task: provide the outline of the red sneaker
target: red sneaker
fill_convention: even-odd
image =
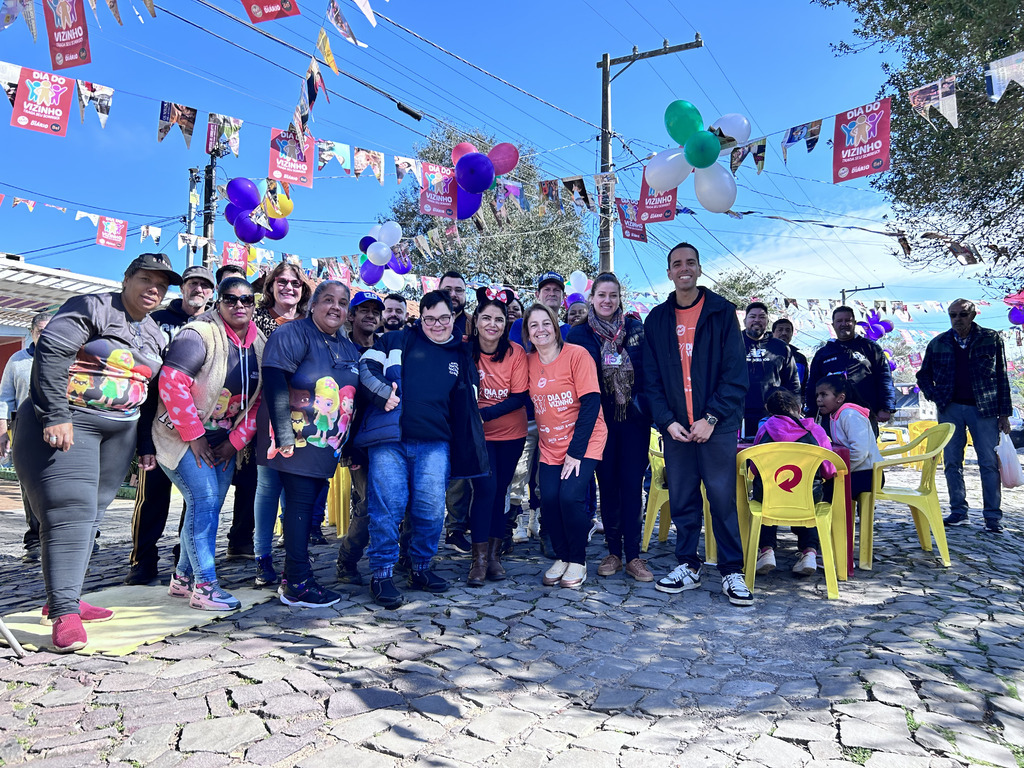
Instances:
[[[80,601],[80,620],[85,623],[107,621],[113,618],[114,614],[112,610],[100,607],[93,606],[84,601]],[[49,610],[48,605],[44,605],[42,609],[42,618],[39,622],[44,625],[52,625],[53,622],[48,618]]]
[[[75,651],[85,647],[88,641],[81,618],[78,614],[66,614],[58,617],[53,623],[51,636],[54,651],[58,653],[66,653]]]

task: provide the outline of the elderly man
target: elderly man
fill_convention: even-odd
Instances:
[[[1001,486],[995,453],[1000,431],[1010,433],[1011,401],[1004,346],[998,332],[978,326],[974,321],[977,313],[974,303],[965,299],[957,299],[948,308],[952,329],[934,338],[928,345],[917,379],[922,393],[937,405],[939,423],[952,423],[956,429],[944,452],[944,465],[951,511],[944,521],[947,525],[967,522],[968,508],[963,473],[963,466],[967,429],[971,433],[981,476],[985,530],[992,533],[1002,533]]]

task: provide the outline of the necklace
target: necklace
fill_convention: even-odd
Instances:
[[[337,353],[328,340],[328,338],[333,338],[335,342],[335,346],[341,346],[336,333],[333,337],[329,337],[325,332],[320,331],[322,339],[328,351],[332,361],[332,368],[338,368],[342,367],[341,362],[341,356]]]

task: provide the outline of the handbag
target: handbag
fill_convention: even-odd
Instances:
[[[999,442],[996,448],[1000,477],[1003,486],[1007,488],[1014,488],[1024,485],[1024,470],[1021,466],[1020,460],[1009,436],[1005,433],[1001,433]]]

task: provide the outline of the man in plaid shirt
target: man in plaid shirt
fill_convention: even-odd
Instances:
[[[950,502],[950,513],[943,521],[948,525],[966,522],[969,516],[963,474],[963,464],[967,428],[972,436],[981,474],[985,531],[1001,534],[1001,485],[995,452],[1000,432],[1010,433],[1011,402],[1004,346],[998,332],[978,326],[974,321],[977,313],[974,303],[965,299],[958,299],[948,306],[952,328],[929,342],[917,380],[922,393],[937,405],[939,423],[953,423],[956,431],[944,451],[944,464]]]

